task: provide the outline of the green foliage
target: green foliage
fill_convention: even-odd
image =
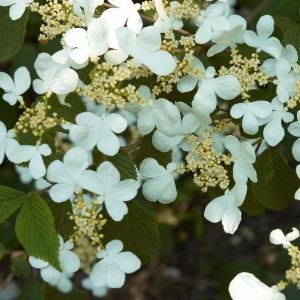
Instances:
[[[106,243],[114,239],[119,239],[123,241],[125,250],[131,251],[139,257],[144,264],[153,259],[154,259],[157,253],[160,246],[160,240],[157,223],[149,214],[136,203],[133,200],[126,204],[128,205],[129,213],[124,218],[121,222],[115,222],[111,220],[109,216],[106,217],[108,221],[103,230],[104,236],[104,242]]]
[[[255,166],[258,176],[258,181],[256,184],[252,184],[251,187],[254,197],[254,199],[265,207],[275,211],[283,209],[293,201],[295,192],[299,186],[299,181],[294,170],[290,168],[284,156],[272,148],[269,148],[260,155],[257,160]]]
[[[14,276],[19,277],[25,278],[29,276],[30,270],[27,256],[22,254],[23,255],[15,255],[11,257],[11,266],[10,264],[11,271]]]
[[[16,234],[21,244],[30,255],[47,261],[56,268],[60,270],[60,266],[58,256],[59,243],[58,236],[55,230],[55,226],[53,217],[49,208],[45,201],[36,193],[32,193],[24,203],[16,220]]]
[[[10,19],[8,15],[2,7],[0,10],[0,35],[1,39],[0,48],[0,62],[6,61],[14,56],[19,50],[23,44],[26,30],[26,26],[28,19],[29,13],[28,9],[24,14],[19,20],[13,21]]]
[[[2,223],[8,219],[14,212],[20,208],[26,199],[28,195],[23,192],[4,186],[0,186],[0,223]]]
[[[289,44],[293,45],[296,49],[299,54],[300,52],[300,25],[298,24],[293,24],[289,29],[285,31],[283,35],[282,42],[284,45]]]
[[[49,206],[51,210],[52,214],[54,218],[56,230],[64,239],[65,240],[69,240],[70,237],[74,232],[75,221],[69,219],[69,217],[68,213],[72,213],[72,207],[70,201],[66,201],[62,203],[56,203],[50,200],[49,202]]]

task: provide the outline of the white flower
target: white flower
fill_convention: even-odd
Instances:
[[[104,250],[98,252],[97,257],[101,260],[94,265],[91,273],[90,278],[92,285],[96,287],[107,286],[110,288],[119,288],[123,286],[125,281],[125,274],[130,274],[138,270],[141,266],[141,262],[138,257],[131,252],[128,251],[122,252],[123,247],[123,243],[119,240],[114,240],[109,242],[106,246]]]
[[[298,111],[297,114],[297,121],[294,122],[289,125],[288,130],[290,134],[298,138],[294,143],[292,149],[292,153],[294,157],[297,161],[300,161],[300,111]]]
[[[104,54],[108,49],[108,31],[106,23],[102,18],[98,18],[91,21],[86,30],[82,28],[74,28],[69,30],[64,36],[64,41],[65,47],[69,52],[70,58],[77,64],[82,65],[86,65],[91,57],[92,61],[93,59],[97,59],[100,55]]]
[[[229,24],[229,28],[228,30],[222,29],[213,31],[212,42],[216,44],[214,45],[208,50],[207,55],[209,57],[213,56],[224,51],[225,49],[229,47],[233,48],[237,45],[235,44],[240,44],[244,43],[243,38],[243,37],[247,24],[245,19],[237,15],[231,15],[228,19]]]
[[[97,287],[93,286],[91,281],[89,277],[84,279],[83,279],[81,283],[84,288],[91,291],[94,296],[97,297],[102,297],[106,296],[108,292],[108,288],[104,285],[104,286]]]
[[[285,59],[283,58],[279,58],[276,63],[275,72],[277,79],[272,82],[276,85],[277,85],[276,92],[278,96],[278,99],[283,103],[284,103],[289,100],[289,98],[295,95],[296,85],[296,78],[295,74],[292,70],[290,63]]]
[[[94,15],[96,8],[104,3],[104,0],[68,0],[69,3],[73,5],[73,10],[74,14],[78,16],[83,20],[84,20],[86,25],[87,25],[91,22],[92,18]]]
[[[20,181],[24,184],[28,184],[32,182],[33,179],[28,169],[28,168],[16,165],[15,168],[15,169],[19,176]]]
[[[70,137],[73,142],[77,145],[82,147],[87,150],[91,150],[97,145],[98,150],[107,155],[114,156],[118,152],[120,147],[120,143],[118,138],[115,133],[120,133],[124,131],[127,127],[127,122],[125,118],[120,115],[116,113],[112,113],[108,115],[104,114],[100,117],[90,112],[84,112],[77,115],[76,120],[77,125],[70,125]]]
[[[161,50],[161,36],[158,30],[152,26],[148,26],[141,31],[138,36],[131,30],[125,27],[119,28],[116,31],[117,36],[120,48],[129,55],[133,57],[135,65],[138,67],[142,64],[146,65],[152,72],[160,76],[165,76],[171,73],[176,67],[176,62],[173,56],[165,50]]]
[[[300,200],[300,188],[297,188],[299,189],[295,192],[295,196],[294,196],[296,200]],[[300,180],[300,165],[297,165],[296,170],[297,175]]]
[[[31,175],[34,179],[38,179],[46,175],[46,168],[43,160],[43,156],[49,156],[52,152],[50,148],[47,144],[37,145],[39,146],[25,145],[20,145],[16,140],[14,149],[10,153],[12,162],[18,164],[25,162],[29,162],[28,169]]]
[[[263,62],[262,66],[262,70],[272,77],[276,75],[276,68],[277,62],[279,58],[283,58],[289,63],[291,67],[297,67],[298,55],[297,51],[294,46],[293,46],[289,44],[284,48],[283,46],[279,57],[271,58],[268,59]]]
[[[120,172],[108,161],[104,162],[98,167],[97,172],[89,170],[84,171],[80,176],[79,181],[82,187],[83,188],[98,195],[98,201],[100,204],[104,203],[108,213],[114,221],[121,221],[128,212],[128,208],[125,202],[131,200],[136,196],[139,185],[137,181],[132,179],[128,179],[120,181]]]
[[[214,30],[229,30],[229,23],[227,18],[229,11],[229,7],[227,3],[219,2],[208,6],[207,10],[201,10],[200,15],[196,18],[196,23],[199,27],[196,33],[195,39],[198,44],[204,44],[210,41],[212,37]]]
[[[217,223],[221,221],[225,232],[232,234],[236,231],[241,220],[241,212],[239,208],[243,203],[245,199],[247,191],[247,185],[244,183],[237,183],[231,190],[227,190],[223,196],[218,197],[209,203],[206,207],[204,213],[204,217],[209,221],[213,223]]]
[[[3,72],[0,72],[0,88],[4,90],[4,92],[3,99],[11,105],[15,105],[18,101],[21,102],[23,101],[23,97],[21,95],[25,93],[29,88],[31,84],[31,81],[30,74],[26,67],[20,67],[15,71],[14,76],[14,80],[7,74]]]
[[[163,4],[162,0],[155,0],[155,6],[159,17],[158,17],[153,26],[159,30],[159,32],[163,33],[167,32],[171,30],[177,30],[182,28],[183,26],[183,21],[179,19],[176,18],[175,13],[176,10],[179,4],[179,2],[178,1],[174,1],[170,2],[170,16],[168,16],[163,5]]]
[[[144,196],[147,200],[155,202],[158,201],[161,203],[166,204],[173,202],[177,196],[177,192],[174,177],[177,167],[175,163],[169,163],[166,168],[160,165],[155,159],[151,158],[145,158],[141,164],[139,169],[140,173],[145,181],[143,185],[142,191]]]
[[[0,0],[0,6],[10,6],[9,12],[9,16],[12,20],[16,20],[20,18],[21,18],[25,11],[27,6],[30,6],[28,5],[34,1],[32,0]]]
[[[231,282],[229,286],[229,293],[233,300],[286,300],[285,296],[279,292],[276,286],[269,287],[256,278],[253,274],[244,272],[238,274]]]
[[[0,163],[1,165],[6,155],[10,161],[11,158],[10,153],[12,151],[16,144],[15,145],[16,141],[14,140],[15,134],[16,133],[12,130],[7,130],[7,129],[4,123],[0,121]]]
[[[261,100],[257,100],[259,101],[249,102],[247,101],[243,103],[238,103],[232,106],[231,111],[230,109],[230,114],[233,118],[238,119],[242,117],[242,127],[245,132],[250,135],[254,135],[258,132],[260,123],[260,119],[268,118],[272,113],[272,106],[270,102]]]
[[[263,51],[275,57],[279,57],[282,47],[280,41],[276,38],[271,36],[274,30],[274,19],[270,15],[265,15],[260,18],[256,26],[257,30],[257,34],[254,32],[249,30],[245,32],[244,36],[244,40],[247,45],[251,47],[257,48],[257,51]]]
[[[76,72],[68,67],[64,65],[57,63],[49,54],[45,53],[41,53],[36,60],[34,65],[37,73],[41,79],[35,79],[33,82],[33,87],[35,92],[39,94],[50,93],[56,93],[62,103],[64,103],[65,96],[75,90],[77,86],[78,82],[78,76]]]
[[[79,192],[81,189],[81,183],[79,178],[81,174],[88,166],[88,157],[87,152],[83,149],[79,147],[76,147],[69,150],[65,155],[62,162],[58,160],[53,161],[48,167],[47,172],[47,179],[51,182],[57,183],[50,188],[49,193],[53,201],[58,202],[63,202],[69,199],[75,192]]]
[[[270,234],[270,242],[275,245],[281,245],[286,249],[290,247],[291,245],[291,243],[290,242],[295,240],[299,238],[300,234],[299,235],[299,230],[295,228],[292,228],[292,231],[286,235],[279,229],[273,230]]]
[[[236,77],[229,75],[222,76],[215,78],[216,71],[214,67],[209,67],[205,70],[203,63],[198,59],[194,57],[193,62],[194,67],[198,68],[200,72],[199,77],[195,77],[188,75],[182,77],[177,84],[177,88],[180,92],[184,93],[192,91],[198,84],[198,90],[194,97],[195,106],[198,106],[198,110],[203,112],[207,114],[211,113],[216,109],[217,103],[217,96],[225,100],[229,100],[233,99],[238,96],[241,92],[241,88],[240,83]]]
[[[235,182],[238,183],[242,182],[247,184],[248,178],[253,182],[257,182],[257,174],[252,164],[256,161],[255,151],[253,147],[249,142],[246,141],[240,142],[235,136],[229,135],[224,138],[224,144],[226,149],[232,154],[232,158],[234,163],[233,168],[233,177]]]
[[[73,243],[69,241],[65,243],[61,237],[59,237],[60,242],[59,257],[60,264],[62,272],[59,271],[52,266],[47,262],[41,259],[36,258],[31,256],[29,258],[29,262],[32,267],[36,268],[41,270],[41,276],[43,280],[53,286],[57,287],[61,292],[67,293],[71,291],[73,285],[69,278],[80,268],[80,262],[79,258],[75,253],[71,251],[74,247]]]
[[[264,123],[268,123],[267,124],[264,129],[263,134],[264,137],[266,141],[269,145],[273,147],[277,145],[281,142],[284,137],[285,133],[285,131],[282,125],[282,121],[286,123],[292,122],[294,118],[293,114],[287,111],[287,108],[284,107],[283,103],[278,100],[278,98],[274,98],[272,101],[273,111],[271,115]]]

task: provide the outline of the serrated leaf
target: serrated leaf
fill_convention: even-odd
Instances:
[[[16,219],[16,234],[20,242],[29,255],[45,260],[59,270],[60,266],[58,255],[59,247],[59,242],[58,235],[55,230],[55,226],[53,217],[49,208],[45,201],[36,193],[32,193],[24,203]]]
[[[258,177],[258,182],[251,185],[253,194],[256,201],[263,205],[265,207],[275,211],[283,209],[293,201],[295,192],[299,186],[299,181],[294,170],[290,168],[284,156],[272,148],[269,148],[262,153],[258,158],[255,167]]]
[[[2,17],[0,19],[0,35],[1,39],[0,46],[0,62],[6,61],[15,55],[19,50],[23,44],[26,30],[27,20],[28,22],[29,11],[27,10],[20,19],[15,21],[11,20],[7,13],[5,14],[1,13]],[[3,8],[0,8],[2,12],[3,12]]]
[[[20,208],[26,199],[27,195],[26,193],[17,190],[4,186],[0,186],[0,223],[2,223],[8,219],[14,212]]]
[[[55,222],[56,231],[63,237],[65,241],[69,240],[70,236],[74,233],[74,230],[75,222],[69,219],[69,215],[72,211],[72,207],[70,201],[66,201],[62,203],[54,203],[52,200],[50,203],[49,201],[49,206],[52,212]]]
[[[128,205],[129,212],[121,222],[115,222],[107,216],[107,224],[103,227],[104,239],[104,244],[114,239],[120,239],[124,244],[124,249],[130,251],[131,251],[139,257],[143,263],[145,263],[153,259],[156,255],[160,247],[160,240],[158,228],[156,221],[142,208],[138,204],[131,200],[127,205]]]

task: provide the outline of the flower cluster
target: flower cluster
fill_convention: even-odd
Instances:
[[[140,192],[149,201],[169,204],[177,199],[176,179],[183,173],[192,173],[194,182],[204,194],[215,187],[222,193],[205,207],[204,218],[213,223],[221,222],[226,233],[234,234],[242,218],[241,207],[246,199],[249,182],[257,183],[256,159],[265,149],[277,146],[288,133],[297,138],[292,150],[295,159],[300,162],[300,76],[297,52],[293,45],[283,45],[274,35],[274,19],[270,16],[262,16],[257,23],[256,32],[247,29],[247,23],[244,18],[233,13],[226,1],[211,2],[186,0],[172,1],[152,0],[139,5],[130,0],[76,0],[48,1],[43,6],[32,0],[0,1],[0,5],[8,6],[11,19],[19,19],[27,8],[42,16],[43,23],[39,39],[44,43],[55,37],[61,38],[61,49],[54,54],[40,53],[36,59],[34,67],[38,77],[32,81],[28,70],[24,67],[18,68],[13,76],[0,72],[0,88],[4,91],[3,100],[12,105],[20,104],[21,113],[14,127],[10,130],[0,121],[0,163],[6,158],[17,166],[26,168],[35,180],[44,180],[42,191],[47,192],[54,203],[71,203],[72,210],[66,217],[75,223],[74,232],[66,242],[60,239],[59,259],[61,271],[46,262],[30,256],[30,265],[41,270],[43,280],[65,292],[72,288],[71,277],[81,267],[88,275],[81,284],[96,295],[105,294],[107,289],[123,287],[126,275],[140,269],[141,261],[121,239],[104,242],[103,229],[111,222],[122,222],[130,213],[130,204]],[[239,290],[240,283],[247,286],[253,282],[261,287],[256,291],[268,299],[279,290],[267,288],[250,274],[242,274],[232,282],[230,289],[233,299],[243,300]],[[277,238],[274,233],[271,239],[286,246],[292,259],[292,268],[287,273],[287,280],[299,286],[298,270],[299,250],[290,245],[291,236]],[[143,147],[143,140],[146,135],[157,152],[170,154],[168,161],[162,161],[159,156],[144,157],[137,163],[133,154]],[[218,67],[211,64],[213,56],[228,55],[228,63]],[[30,105],[24,95],[32,85],[34,93],[40,96]],[[273,97],[258,96],[257,92],[266,87],[274,90]],[[238,48],[243,44],[250,52],[244,55]],[[300,201],[300,188],[294,195]],[[300,166],[296,171],[300,179]]]

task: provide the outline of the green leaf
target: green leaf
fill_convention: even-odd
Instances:
[[[117,239],[121,240],[124,244],[124,249],[130,251],[131,251],[139,257],[143,263],[145,263],[153,259],[156,255],[160,247],[160,240],[158,228],[156,221],[143,209],[138,204],[131,200],[128,204],[129,213],[124,218],[121,222],[115,222],[107,216],[107,224],[103,227],[104,238],[104,242],[107,243],[112,240]]]
[[[36,193],[32,193],[24,203],[20,211],[16,220],[16,234],[21,244],[30,255],[45,260],[59,270],[60,269],[60,265],[58,257],[59,243],[58,235],[55,230],[55,226],[53,217],[49,208],[45,201]]]
[[[27,10],[21,18],[15,21],[11,20],[8,14],[3,14],[3,8],[1,8],[0,23],[0,35],[1,39],[0,46],[0,63],[8,60],[14,56],[18,52],[22,45],[24,41],[26,29],[26,25],[28,20],[29,10]]]
[[[26,254],[22,254],[20,255],[12,255],[11,258],[11,262],[10,266],[11,272],[15,277],[20,277],[25,278],[29,276],[30,270],[29,264],[28,262],[28,258]]]
[[[265,207],[275,211],[283,209],[293,201],[295,192],[299,186],[299,181],[294,170],[290,168],[284,156],[272,148],[269,148],[262,153],[258,158],[255,167],[258,177],[258,182],[251,185],[253,194],[256,201],[263,205]]]
[[[28,281],[21,291],[21,295],[16,299],[18,300],[29,300],[27,299],[34,300],[44,300],[44,287],[40,282],[30,280],[32,281]]]
[[[53,218],[54,216],[56,230],[64,239],[65,240],[69,240],[70,236],[74,233],[74,230],[75,222],[69,219],[69,215],[72,211],[72,207],[70,201],[66,201],[62,203],[56,203],[52,201],[49,201],[49,206],[52,212]]]
[[[284,32],[282,40],[282,43],[285,45],[290,44],[294,46],[298,52],[299,54],[300,50],[300,25],[294,25]]]
[[[248,186],[248,190],[246,198],[241,207],[240,207],[243,212],[250,216],[257,216],[261,215],[264,211],[265,210],[263,206],[257,201],[253,195],[252,188],[252,184],[251,184],[249,185]]]
[[[0,223],[2,223],[8,219],[14,212],[20,208],[26,199],[27,195],[26,193],[17,190],[4,186],[0,186]]]

